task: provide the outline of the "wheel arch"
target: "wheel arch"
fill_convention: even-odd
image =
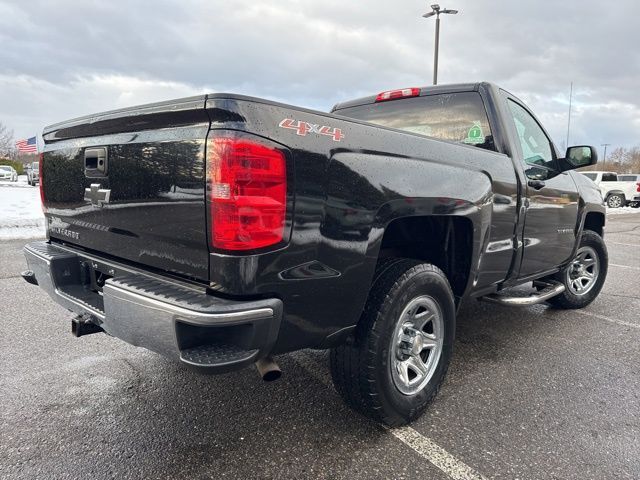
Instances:
[[[605,214],[601,212],[590,211],[586,213],[583,227],[583,231],[585,230],[589,230],[599,234],[602,237],[604,233],[605,219]]]
[[[607,192],[605,196],[605,201],[612,195],[619,195],[626,199],[626,196],[624,191],[616,189],[615,189]]]
[[[394,218],[388,223],[380,240],[376,254],[377,261],[392,257],[414,259],[435,265],[445,273],[458,303],[466,292],[473,269],[474,247],[478,243],[473,240],[476,230],[472,219],[466,216],[458,215],[417,215]]]

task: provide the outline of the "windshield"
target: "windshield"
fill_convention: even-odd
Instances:
[[[586,176],[588,178],[593,181],[595,181],[597,177],[597,174],[593,173],[582,173],[582,175]]]
[[[0,166],[0,170],[5,171],[11,171],[11,167],[7,166]]]
[[[495,150],[493,139],[488,119],[481,96],[476,92],[453,93],[430,95],[362,105],[335,110],[336,114],[369,122],[384,126],[412,132],[439,139],[461,143],[491,150]]]

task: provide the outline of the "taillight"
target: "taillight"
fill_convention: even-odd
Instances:
[[[286,194],[287,188],[286,161],[284,153],[275,147],[241,137],[211,138],[208,143],[207,164],[208,197],[210,204],[210,243],[215,249],[232,250],[253,250],[277,244],[283,240],[286,216]]]
[[[376,98],[376,102],[380,102],[397,99],[411,97],[415,97],[420,95],[420,88],[406,88],[404,89],[394,90],[382,92],[378,94]]]
[[[640,194],[640,182],[637,182],[637,188],[636,192],[639,192]]]
[[[41,202],[41,206],[43,213],[46,213],[45,200],[43,181],[43,165],[44,153],[39,153],[38,175],[39,189]]]

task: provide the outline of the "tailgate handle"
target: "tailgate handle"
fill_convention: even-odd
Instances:
[[[97,147],[95,148],[89,148],[85,150],[84,155],[85,175],[88,177],[99,177],[106,176],[108,172],[108,168],[107,147]]]

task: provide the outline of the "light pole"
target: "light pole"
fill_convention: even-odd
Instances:
[[[604,147],[603,162],[603,171],[606,170],[606,159],[607,147],[612,144],[606,143],[600,145]]]
[[[569,146],[570,125],[571,120],[572,102],[573,82],[571,82],[570,87],[570,96],[569,107],[568,120],[567,131],[566,144],[566,148],[570,147]]]
[[[447,9],[441,9],[440,4],[431,4],[432,11],[424,14],[423,17],[428,18],[436,15],[435,43],[434,58],[433,81],[433,85],[437,85],[438,62],[439,46],[440,17],[440,14],[457,14],[459,10]]]

